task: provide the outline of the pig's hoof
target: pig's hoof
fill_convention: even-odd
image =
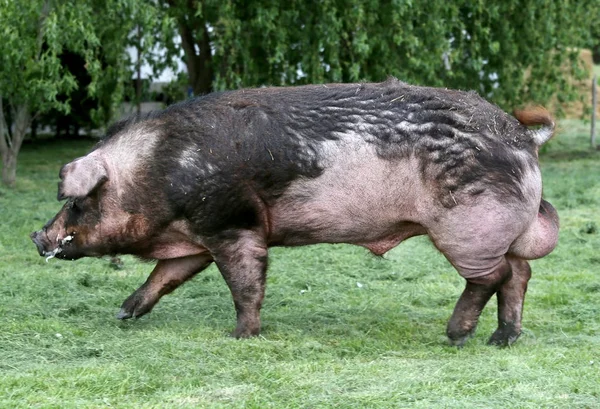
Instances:
[[[503,326],[498,328],[492,335],[488,341],[488,345],[492,345],[502,347],[506,347],[511,345],[518,339],[520,335],[520,331],[516,328],[514,324],[504,324]]]
[[[260,326],[256,326],[238,325],[235,330],[231,333],[231,336],[238,339],[241,338],[248,338],[259,335],[260,333]]]
[[[116,318],[122,320],[132,318],[137,318],[151,311],[155,303],[147,302],[144,297],[138,294],[134,293],[124,301],[119,312],[117,313]]]
[[[116,318],[120,320],[123,320],[128,319],[132,317],[132,313],[123,308],[121,308],[119,312],[116,314]]]
[[[459,330],[448,330],[447,335],[450,345],[460,348],[471,338],[475,335],[475,328],[466,331],[461,329]]]
[[[254,332],[243,331],[239,331],[236,329],[229,335],[234,338],[239,339],[250,338],[256,336],[260,334],[260,331]]]

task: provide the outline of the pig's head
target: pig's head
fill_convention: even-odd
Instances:
[[[41,256],[50,257],[54,256],[64,259],[75,259],[87,256],[99,256],[110,252],[109,246],[102,234],[103,220],[103,191],[108,179],[108,174],[106,166],[101,157],[94,152],[86,156],[78,159],[62,167],[60,173],[61,181],[58,188],[58,200],[67,200],[57,215],[52,219],[41,230],[31,234],[31,238],[36,245]]]

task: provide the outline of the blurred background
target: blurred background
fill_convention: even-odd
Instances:
[[[81,138],[101,134],[108,124],[124,116],[160,108],[174,102],[213,91],[262,86],[281,86],[333,82],[383,81],[389,76],[414,84],[474,90],[509,111],[518,106],[533,103],[547,106],[555,115],[589,119],[592,111],[592,77],[600,65],[600,0],[565,1],[535,0],[472,1],[350,0],[298,1],[255,0],[251,1],[213,0],[0,0],[0,150],[3,166],[2,181],[6,186],[15,184],[17,155],[24,140]]]

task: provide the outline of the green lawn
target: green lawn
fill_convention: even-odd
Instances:
[[[144,281],[153,266],[125,256],[123,269],[114,269],[107,260],[86,259],[75,262],[52,260],[48,263],[38,255],[27,234],[38,229],[60,209],[55,199],[59,166],[89,149],[89,142],[26,145],[20,158],[19,179],[15,190],[0,188],[0,408],[329,408],[600,408],[600,152],[589,152],[589,127],[580,121],[564,121],[560,133],[545,147],[541,157],[546,197],[561,215],[561,244],[550,256],[532,263],[534,271],[526,301],[523,336],[512,348],[500,349],[484,344],[495,328],[495,299],[484,311],[477,334],[462,350],[446,345],[445,325],[464,282],[424,237],[409,240],[379,259],[361,248],[343,245],[324,245],[292,249],[273,249],[263,312],[263,336],[248,340],[233,340],[226,335],[235,326],[234,311],[228,289],[214,266],[164,299],[152,313],[136,321],[121,322],[113,318],[123,300]]]

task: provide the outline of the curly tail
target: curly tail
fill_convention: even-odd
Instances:
[[[522,110],[515,110],[514,115],[520,123],[526,126],[534,126],[541,125],[541,127],[534,130],[530,130],[530,133],[534,142],[538,147],[545,143],[554,135],[555,127],[554,119],[546,109],[542,107],[530,107]]]

